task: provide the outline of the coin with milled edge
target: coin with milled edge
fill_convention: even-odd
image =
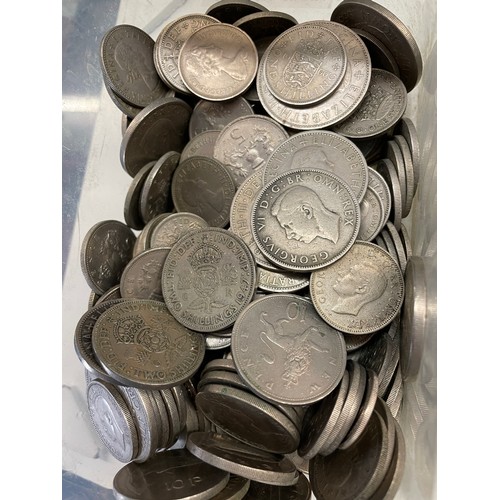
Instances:
[[[386,252],[377,245],[367,242],[356,242],[346,254],[341,259],[327,267],[312,273],[310,283],[311,295],[314,306],[322,318],[329,324],[341,331],[353,334],[365,334],[380,330],[385,326],[392,322],[400,310],[404,296],[404,278],[398,263]]]
[[[139,234],[136,240],[134,247],[133,255],[134,257],[146,250],[151,248],[150,241],[152,232],[155,226],[162,220],[167,217],[171,213],[165,213],[157,216],[147,223],[143,229]]]
[[[354,351],[358,349],[368,342],[376,333],[376,332],[364,335],[353,335],[343,332],[344,339],[346,344],[346,348],[348,353]]]
[[[208,223],[201,217],[193,213],[187,212],[177,212],[168,215],[156,225],[151,234],[150,244],[152,248],[164,248],[171,249],[180,238],[189,232],[195,230],[209,227]]]
[[[369,242],[375,239],[375,238],[382,229],[383,225],[384,209],[383,204],[380,197],[374,189],[369,186],[360,204],[360,227],[357,239],[359,241],[365,241]]]
[[[388,234],[393,242],[396,252],[398,261],[404,275],[407,263],[407,259],[405,250],[403,242],[399,233],[394,226],[389,220],[382,232],[384,236],[384,234]]]
[[[215,332],[223,330],[232,325],[253,297],[256,286],[256,275],[255,262],[247,246],[239,237],[227,230],[211,227],[187,234],[180,239],[171,250],[165,262],[162,279],[162,287],[164,299],[169,309],[177,320],[188,328],[201,332]]]
[[[238,475],[230,474],[230,478],[225,488],[219,493],[209,499],[211,500],[241,500],[246,497],[251,481]]]
[[[220,133],[218,130],[207,130],[196,135],[187,143],[181,154],[180,161],[181,162],[190,157],[195,156],[204,156],[212,158],[214,157],[214,150],[216,141]]]
[[[399,134],[403,136],[407,142],[410,148],[412,156],[414,171],[414,180],[415,192],[418,185],[420,174],[420,148],[417,130],[412,120],[408,116],[403,116],[396,126],[394,132],[395,134]]]
[[[190,378],[197,370],[202,363],[205,350],[203,338],[200,334],[189,330],[176,321],[163,302],[135,298],[116,305],[103,312],[95,324],[92,340],[94,352],[106,371],[123,384],[146,389],[161,389],[171,387]]]
[[[306,272],[305,274],[291,272],[273,271],[258,267],[257,268],[257,286],[262,290],[277,293],[287,293],[294,292],[306,288],[309,284],[309,276]]]
[[[317,401],[329,394],[339,384],[345,370],[346,358],[345,342],[340,332],[330,327],[319,317],[310,301],[294,294],[273,294],[253,301],[240,314],[233,327],[231,351],[239,374],[254,392],[267,401],[293,405],[306,405]]]
[[[401,194],[402,214],[402,218],[406,217],[406,211],[408,207],[407,192],[406,169],[401,149],[394,139],[389,139],[386,144],[385,158],[387,158],[391,161],[395,168],[397,173],[397,177],[399,182]]]
[[[401,187],[396,169],[392,161],[387,158],[384,158],[376,163],[374,167],[376,170],[382,177],[385,181],[391,193],[391,208],[389,218],[390,219],[398,231],[401,226],[403,208],[403,200]]]
[[[154,166],[156,162],[149,162],[137,172],[129,186],[125,199],[124,206],[124,219],[126,224],[133,229],[141,230],[145,227],[145,222],[142,218],[140,210],[140,201],[142,189],[148,175]]]
[[[107,79],[103,78],[104,87],[107,91],[109,96],[112,101],[123,114],[126,119],[130,119],[135,117],[143,108],[142,106],[140,107],[133,106],[126,102],[117,95],[111,88]]]
[[[300,473],[298,482],[292,486],[282,486],[268,485],[255,481],[251,481],[249,490],[244,500],[260,500],[264,499],[269,500],[279,500],[283,499],[294,500],[309,500],[311,497],[311,489],[309,481],[303,473]]]
[[[256,200],[252,212],[252,228],[255,241],[265,257],[281,268],[302,272],[311,271],[325,267],[341,258],[353,244],[359,232],[360,218],[359,205],[355,195],[345,181],[335,175],[323,170],[304,169],[290,171],[277,177],[264,186]]]
[[[373,168],[369,166],[368,169],[368,185],[378,194],[383,205],[383,209],[384,213],[381,225],[384,227],[388,220],[390,214],[392,201],[391,200],[391,194],[388,186],[383,177]]]
[[[395,134],[393,139],[399,147],[403,158],[405,174],[406,204],[403,211],[403,218],[408,216],[411,209],[416,187],[414,169],[411,151],[405,138],[401,135]]]
[[[102,294],[96,302],[96,305],[102,304],[102,303],[116,299],[118,299],[122,298],[120,290],[120,286],[119,284],[112,287]]]

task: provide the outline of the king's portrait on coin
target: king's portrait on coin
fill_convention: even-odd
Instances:
[[[327,239],[336,244],[339,238],[340,225],[341,217],[336,213],[328,209],[318,195],[312,190],[304,186],[294,186],[278,196],[271,209],[271,213],[277,220],[281,227],[285,230],[287,239],[292,239],[306,243],[311,243],[314,239],[319,238]]]
[[[367,262],[361,262],[350,267],[346,274],[339,274],[333,286],[333,290],[337,293],[338,299],[332,308],[333,313],[357,315],[364,306],[376,300],[382,296],[387,287],[388,283],[387,279],[381,270]]]

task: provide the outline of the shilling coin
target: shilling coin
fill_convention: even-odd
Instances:
[[[142,189],[149,173],[155,164],[155,162],[149,162],[141,168],[135,175],[130,184],[125,198],[124,207],[124,219],[126,224],[133,229],[141,230],[145,227],[145,222],[142,218],[139,206]]]
[[[156,451],[169,448],[173,442],[171,435],[172,431],[166,407],[159,391],[155,390],[151,391],[146,391],[152,404],[156,418],[156,424],[159,428],[158,437],[158,442],[156,447]]]
[[[365,334],[380,330],[392,322],[400,310],[404,296],[404,279],[399,265],[389,254],[373,243],[363,242],[356,242],[345,256],[326,268],[311,273],[310,289],[313,303],[320,316],[329,324],[343,332],[354,334]]]
[[[143,500],[154,500],[162,497],[174,500],[188,500],[193,499],[206,500],[212,497],[224,489],[229,480],[229,474],[197,458],[184,448],[159,452],[144,464],[132,463],[128,464],[118,471],[113,480],[113,491],[121,498]]]
[[[385,229],[381,231],[380,236],[384,242],[388,252],[398,264],[401,267],[399,259],[398,253],[394,244],[393,240],[388,232]]]
[[[263,59],[263,76],[269,90],[279,101],[296,106],[310,105],[322,100],[332,93],[340,84],[346,72],[346,62],[347,58],[344,46],[335,33],[319,23],[315,25],[310,22],[305,25],[299,24],[288,29],[279,35],[275,39],[269,46]]]
[[[406,109],[407,101],[407,92],[401,80],[393,74],[381,69],[373,68],[369,86],[365,96],[354,112],[345,120],[333,127],[336,132],[350,138],[366,138],[379,136],[387,132],[399,121]]]
[[[315,270],[325,267],[341,258],[353,244],[359,232],[360,216],[359,205],[355,195],[345,181],[335,175],[323,170],[303,169],[282,174],[264,186],[254,204],[252,215],[252,228],[255,241],[265,257],[281,268],[302,272]]]
[[[239,374],[255,393],[268,401],[292,405],[306,405],[317,401],[333,391],[340,382],[344,372],[346,363],[346,352],[344,340],[340,332],[331,328],[319,317],[310,301],[297,295],[289,294],[273,294],[253,301],[241,313],[233,327],[231,351]]]
[[[388,222],[382,231],[383,235],[388,234],[392,241],[396,250],[398,261],[403,273],[405,273],[407,263],[407,259],[404,244],[400,235],[393,224],[389,220]]]
[[[326,128],[342,121],[355,111],[368,90],[371,74],[371,61],[367,48],[358,35],[342,24],[325,21],[315,21],[313,23],[326,27],[338,37],[344,46],[347,56],[347,65],[344,77],[338,88],[328,97],[322,101],[311,106],[299,108],[288,105],[277,99],[271,92],[264,81],[263,66],[265,62],[265,55],[260,63],[256,80],[257,89],[262,105],[269,115],[281,124],[294,129],[303,130]]]
[[[274,454],[260,450],[228,436],[210,432],[192,432],[188,437],[186,447],[189,451],[202,460],[218,468],[243,477],[263,483],[286,486],[296,484],[299,478],[299,474],[294,464],[282,455]]]
[[[383,228],[384,207],[380,197],[374,189],[369,186],[363,198],[360,203],[360,227],[357,239],[359,241],[365,241],[369,242],[373,240]]]
[[[179,413],[175,398],[171,389],[165,389],[160,391],[152,391],[158,393],[161,399],[161,401],[166,410],[168,418],[168,423],[170,431],[168,436],[164,436],[165,441],[164,448],[169,449],[178,439],[185,425],[185,414],[182,421]]]
[[[180,239],[171,250],[165,262],[162,279],[162,287],[164,299],[170,311],[180,323],[193,330],[201,332],[217,332],[232,325],[246,306],[252,299],[256,286],[256,272],[254,260],[246,244],[237,236],[227,230],[211,227],[187,234]]]
[[[359,348],[368,342],[376,333],[376,332],[364,335],[354,335],[343,332],[343,334],[346,345],[347,352],[349,353]]]
[[[401,238],[405,252],[406,258],[408,261],[413,254],[412,249],[411,239],[408,231],[404,223],[401,223],[401,228],[397,231]]]
[[[213,4],[207,9],[206,14],[214,17],[224,23],[232,24],[244,16],[258,12],[264,12],[268,10],[265,6],[251,0],[219,0]]]
[[[264,166],[269,157],[281,143],[290,137],[283,127],[274,120],[266,116],[256,114],[238,118],[226,125],[217,139],[214,150],[214,158],[226,165],[231,172],[238,187],[244,180],[258,169]]]
[[[415,87],[421,78],[423,65],[421,53],[414,38],[406,25],[384,6],[371,0],[343,0],[332,12],[331,19],[352,28],[359,28],[378,38],[384,46],[390,50],[397,62],[400,72],[400,77],[409,93]]]
[[[383,157],[387,136],[383,134],[383,136],[374,137],[366,139],[357,139],[353,138],[351,139],[356,145],[360,150],[365,158],[368,164],[372,163]]]
[[[201,14],[186,14],[165,25],[159,34],[154,45],[154,64],[159,76],[168,86],[181,93],[189,94],[190,92],[184,84],[179,73],[178,61],[180,49],[187,39],[196,31],[202,27],[211,24],[220,22],[213,17]]]
[[[154,41],[149,35],[139,28],[131,25],[122,24],[109,29],[101,40],[101,66],[104,77],[113,91],[122,99],[136,107],[145,107],[157,99],[164,97],[169,90],[163,83],[156,72],[153,60]]]
[[[202,99],[200,99],[193,109],[189,124],[189,137],[191,139],[200,133],[210,130],[217,130],[221,131],[224,127],[236,118],[254,114],[253,109],[246,99],[240,96],[233,99],[216,102]]]
[[[157,215],[171,211],[173,207],[171,195],[171,180],[174,172],[180,160],[180,156],[178,152],[174,151],[168,151],[157,160],[147,176],[140,195],[139,206],[140,215],[145,224],[156,217]]]
[[[99,294],[98,294],[92,290],[90,291],[88,302],[88,309],[90,309],[94,306],[101,295]]]
[[[141,253],[130,261],[125,268],[122,274],[120,282],[120,290],[122,298],[131,299],[147,299],[163,301],[161,285],[161,276],[164,263],[169,250],[164,248],[152,248]]]
[[[93,348],[104,369],[123,384],[146,389],[161,389],[171,387],[190,378],[197,370],[202,363],[205,350],[203,336],[187,329],[177,322],[162,302],[151,300],[137,299],[118,304],[105,311],[96,322],[92,339]]]
[[[226,337],[208,334],[204,334],[205,344],[207,350],[212,350],[225,349],[231,345],[231,337]]]
[[[134,257],[151,247],[150,243],[151,235],[152,231],[157,224],[171,213],[165,213],[157,216],[146,224],[142,231],[139,234],[136,240],[134,247],[133,255]]]
[[[389,218],[392,203],[391,198],[391,194],[388,186],[384,179],[376,170],[369,166],[368,169],[368,184],[379,196],[384,208],[382,223],[383,228],[387,222]]]
[[[152,248],[162,248],[171,249],[180,238],[189,232],[198,229],[209,227],[208,223],[201,217],[195,214],[188,212],[177,212],[168,215],[156,225],[151,234],[150,244]]]
[[[224,489],[219,493],[213,497],[211,497],[211,500],[241,500],[246,497],[251,482],[247,479],[237,475],[231,474],[229,481]]]
[[[407,190],[406,169],[401,149],[394,139],[389,139],[386,144],[386,153],[385,157],[389,159],[395,167],[400,187],[401,195],[402,212],[401,217],[405,218],[407,214],[406,211],[408,208]],[[411,200],[410,202],[410,209],[411,207]]]
[[[214,157],[214,150],[216,141],[220,133],[218,130],[207,130],[196,135],[187,143],[181,154],[180,161],[181,162],[190,157],[195,156],[204,156],[212,158]]]
[[[368,180],[368,167],[365,159],[358,147],[350,140],[334,132],[321,130],[299,132],[281,143],[269,157],[264,167],[263,180],[267,183],[279,176],[291,170],[314,168],[324,170],[341,178],[351,189],[358,201],[362,200],[367,188]]]
[[[181,152],[187,141],[187,130],[192,108],[182,100],[174,97],[168,97],[155,101],[145,108],[134,118],[123,136],[120,149],[120,158],[121,164],[126,172],[133,177],[147,163],[151,161],[157,161],[161,156],[170,151]]]
[[[114,220],[106,220],[97,223],[89,229],[82,243],[80,254],[81,267],[84,278],[91,289],[101,295],[111,288],[119,283],[122,272],[132,257],[133,249],[136,237],[132,230],[122,222]]]
[[[402,135],[407,142],[410,148],[412,156],[414,172],[414,178],[415,192],[418,185],[420,174],[420,148],[417,130],[412,120],[408,116],[403,116],[396,126],[394,133]]]
[[[105,87],[111,100],[124,115],[128,119],[134,118],[144,107],[137,107],[130,104],[126,102],[117,95],[111,88],[109,82],[106,78],[103,78],[104,87]]]
[[[377,172],[382,176],[390,190],[391,196],[391,209],[389,218],[398,231],[401,226],[402,215],[403,209],[403,201],[401,187],[396,169],[392,161],[387,158],[384,158],[373,165]]]
[[[403,218],[408,216],[410,212],[416,188],[414,169],[411,151],[406,140],[402,135],[397,134],[392,137],[399,147],[403,158],[405,171],[406,203],[403,212]]]
[[[309,284],[309,274],[305,274],[289,272],[275,271],[268,270],[257,266],[257,286],[262,290],[277,293],[291,293],[306,288]]]
[[[90,382],[87,387],[87,404],[91,420],[102,442],[114,457],[121,462],[129,462],[136,457],[138,450],[138,437],[135,424],[129,409],[118,390],[114,385],[102,380],[97,379]]]
[[[186,87],[194,94],[203,99],[219,101],[236,97],[244,93],[250,86],[257,72],[258,60],[257,50],[254,43],[246,33],[238,28],[226,23],[215,23],[201,28],[192,34],[183,45],[179,53],[179,69],[182,80]]]
[[[108,301],[112,301],[113,300],[122,298],[119,284],[112,287],[100,296],[98,300],[96,301],[96,305],[98,305]]]
[[[233,24],[247,33],[256,44],[259,39],[278,36],[286,30],[298,24],[298,21],[293,17],[285,12],[273,11],[265,11],[246,15],[235,22]]]
[[[180,163],[173,176],[172,183],[172,195],[175,208],[179,212],[191,212],[203,218],[212,227],[224,227],[228,224],[231,205],[236,189],[233,177],[227,168],[221,163],[215,159],[201,156],[193,156]]]
[[[202,391],[203,387],[209,384],[214,384],[233,387],[244,390],[250,393],[250,389],[248,386],[241,378],[238,374],[228,370],[219,370],[211,369],[204,373],[199,382],[197,386],[198,392]]]
[[[291,499],[296,500],[309,500],[311,497],[311,489],[309,481],[305,475],[301,472],[298,482],[292,486],[278,486],[261,483],[255,481],[251,481],[249,490],[245,498],[247,500],[260,500],[264,499],[269,500]]]

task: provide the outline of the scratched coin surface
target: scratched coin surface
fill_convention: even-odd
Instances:
[[[342,378],[346,365],[346,349],[342,334],[328,325],[320,318],[311,302],[300,296],[292,294],[273,294],[254,301],[241,313],[233,327],[231,350],[235,364],[240,375],[255,393],[272,402],[294,405],[305,405],[318,401],[333,391]]]
[[[200,332],[214,332],[223,330],[232,325],[245,307],[252,300],[256,286],[256,272],[255,263],[248,247],[239,237],[224,229],[212,227],[198,230],[182,237],[171,250],[165,262],[162,279],[162,287],[165,303],[177,320],[188,328]]]
[[[404,279],[400,267],[390,255],[377,245],[367,242],[356,242],[343,258],[326,268],[313,272],[310,280],[311,296],[314,306],[322,318],[329,324],[343,332],[354,334],[365,334],[377,331],[392,322],[401,308],[404,296]]]
[[[280,267],[295,271],[310,271],[324,267],[341,258],[350,248],[358,235],[360,222],[360,209],[356,197],[346,182],[335,175],[323,170],[303,169],[282,174],[264,186],[254,204],[252,215],[252,228],[255,241],[266,258]]]
[[[177,322],[162,302],[143,299],[133,299],[116,305],[103,312],[95,324],[92,339],[94,351],[104,368],[123,384],[143,389],[162,389],[171,387],[187,380],[195,373],[202,363],[205,351],[204,339],[200,334],[189,330]]]
[[[269,45],[264,62],[264,78],[270,91],[278,100],[291,105],[300,106],[310,105],[323,99],[332,93],[341,82],[346,70],[346,54],[344,46],[336,34],[320,24],[309,23],[305,25],[299,24],[288,29],[276,37],[274,41]]]
[[[217,101],[229,99],[239,96],[249,88],[257,72],[258,60],[257,50],[253,41],[244,31],[229,24],[223,23],[215,23],[201,28],[192,34],[181,47],[179,54],[179,69],[181,78],[186,87],[194,94],[203,99]]]

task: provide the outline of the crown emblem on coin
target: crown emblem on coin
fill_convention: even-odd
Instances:
[[[208,238],[204,236],[201,244],[191,255],[188,259],[189,262],[194,269],[198,269],[207,266],[212,266],[217,264],[222,258],[222,253],[216,246],[208,244]]]
[[[125,343],[127,344],[135,342],[135,337],[138,331],[144,327],[144,323],[141,319],[136,316],[127,317],[120,321],[115,323],[113,331],[115,338],[118,343]]]

